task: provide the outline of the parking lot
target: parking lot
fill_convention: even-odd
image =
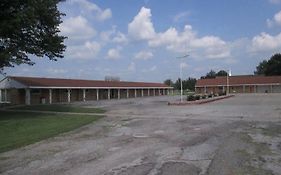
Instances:
[[[74,104],[89,107],[101,107],[107,110],[106,117],[95,123],[50,139],[12,151],[0,154],[0,174],[58,174],[135,175],[181,175],[186,174],[191,175],[204,174],[217,175],[224,174],[228,175],[245,174],[281,174],[281,94],[239,94],[234,97],[201,105],[175,106],[167,106],[168,101],[178,100],[179,96],[167,96],[118,100],[78,103]]]

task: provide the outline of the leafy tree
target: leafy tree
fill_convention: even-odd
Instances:
[[[188,89],[194,91],[195,89],[195,85],[197,80],[194,78],[189,77],[188,79],[182,81],[183,86],[183,90],[187,90]],[[180,83],[181,79],[179,78],[175,81],[174,86],[174,88],[178,90],[182,89],[181,88],[181,83],[180,85],[181,81]]]
[[[5,67],[13,67],[14,65],[25,64],[33,65],[34,64],[29,57],[32,55],[39,57],[47,57],[51,60],[57,60],[57,58],[62,58],[66,47],[63,43],[66,37],[59,35],[59,24],[62,23],[61,16],[65,14],[59,13],[57,6],[59,2],[64,0],[1,0],[0,5],[0,71]]]
[[[183,89],[188,89],[194,91],[195,89],[195,85],[197,80],[194,78],[189,77],[188,79],[183,81]]]
[[[179,78],[175,81],[174,85],[174,89],[180,90],[181,88],[181,79]]]
[[[213,70],[209,70],[211,71],[207,73],[206,76],[202,76],[201,79],[215,78],[216,76],[216,72]]]
[[[169,86],[173,86],[173,81],[170,79],[168,79],[164,81],[164,85],[165,84]]]
[[[264,74],[268,76],[277,75],[281,75],[281,54],[279,53],[274,55],[268,60],[265,70]]]
[[[279,53],[272,55],[271,58],[267,61],[268,60],[264,60],[261,62],[259,64],[256,68],[256,71],[254,73],[257,75],[264,75],[268,76],[277,75],[281,75],[281,54]]]
[[[268,64],[267,60],[263,60],[263,61],[259,63],[260,64],[256,67],[256,71],[253,73],[256,75],[265,75],[265,72],[267,64]]]
[[[229,74],[224,70],[220,70],[220,71],[216,73],[216,76],[227,76]]]

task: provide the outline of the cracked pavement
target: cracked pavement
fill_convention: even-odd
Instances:
[[[166,102],[180,98],[176,96],[168,96],[145,98],[78,103],[74,104],[89,107],[105,107],[107,117],[103,118],[97,122],[67,133],[21,148],[0,154],[0,174],[69,174],[120,175],[187,175],[203,175],[208,174],[212,175],[247,174],[277,174],[281,172],[281,94],[241,94],[234,97],[206,104],[185,106],[168,106]]]

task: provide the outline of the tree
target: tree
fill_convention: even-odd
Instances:
[[[195,89],[195,85],[197,80],[194,78],[189,77],[188,79],[182,81],[183,86],[183,90],[187,90],[188,89],[194,91]],[[182,89],[181,88],[181,79],[179,78],[175,81],[174,86],[174,88],[178,90]]]
[[[164,84],[168,85],[166,86],[171,86],[172,88],[173,84],[173,81],[170,79],[168,79],[164,81]]]
[[[220,71],[216,73],[216,76],[227,76],[229,74],[224,70],[220,70]]]
[[[266,76],[279,75],[281,75],[281,54],[279,53],[274,55],[268,60],[265,70],[265,72],[264,72]]]
[[[253,73],[256,75],[265,75],[265,72],[267,64],[268,64],[267,60],[263,60],[263,61],[259,63],[260,64],[256,67],[256,71]]]
[[[201,79],[215,78],[216,76],[216,72],[213,70],[209,70],[211,71],[207,73],[206,76],[202,76]]]
[[[183,81],[183,89],[187,89],[193,91],[195,90],[195,85],[197,80],[194,78],[189,77],[188,79]]]
[[[59,2],[64,0],[1,0],[0,5],[0,71],[5,67],[13,67],[14,65],[25,64],[32,65],[35,63],[29,58],[32,54],[38,57],[47,57],[51,60],[57,60],[57,58],[63,58],[63,53],[66,47],[63,43],[66,37],[59,35],[59,24],[62,23],[61,16],[65,14],[59,13],[57,6]]]
[[[256,71],[254,73],[257,75],[264,75],[268,76],[277,75],[281,75],[281,54],[279,53],[272,55],[271,58],[267,61],[268,60],[264,60],[261,62],[259,64],[256,68]]]

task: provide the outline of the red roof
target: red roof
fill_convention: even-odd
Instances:
[[[89,80],[69,79],[49,78],[31,77],[23,77],[9,76],[8,78],[15,80],[29,87],[104,87],[108,88],[113,87],[127,87],[125,88],[132,87],[151,87],[164,88],[168,88],[170,87],[166,85],[161,83],[157,83],[139,82],[135,82],[115,81],[109,81],[93,80]]]
[[[275,84],[281,84],[281,76],[264,76],[248,75],[245,75],[241,76],[230,76],[229,79],[229,85],[250,85]],[[227,78],[226,76],[224,77],[218,77],[211,79],[201,79],[197,80],[196,87],[205,86],[214,86],[227,85]]]

